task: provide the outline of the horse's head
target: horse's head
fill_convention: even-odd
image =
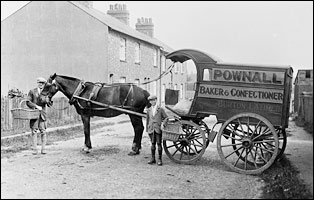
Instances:
[[[52,74],[45,84],[41,92],[41,95],[46,97],[48,98],[47,103],[48,106],[52,105],[52,101],[51,98],[58,92],[58,88],[54,80],[54,79],[56,76],[56,74],[53,75]]]

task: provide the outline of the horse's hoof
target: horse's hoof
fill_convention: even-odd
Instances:
[[[140,153],[140,151],[132,151],[128,153],[129,156],[133,156],[141,154]]]
[[[83,150],[82,151],[86,153],[86,154],[91,152],[91,148],[85,147],[81,149]]]

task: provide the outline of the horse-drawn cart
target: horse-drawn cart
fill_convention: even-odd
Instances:
[[[195,50],[185,49],[172,52],[165,58],[181,63],[191,60],[195,63],[197,77],[194,87],[194,98],[190,101],[184,100],[184,109],[178,109],[181,102],[171,107],[166,103],[166,107],[178,116],[164,121],[163,132],[163,144],[165,152],[170,159],[177,163],[189,164],[198,160],[204,153],[208,145],[216,139],[218,153],[222,161],[234,171],[246,174],[258,174],[270,167],[274,162],[282,156],[286,146],[287,138],[285,130],[288,126],[289,111],[292,81],[293,69],[289,66],[266,66],[223,63],[205,53]],[[129,114],[135,133],[132,149],[140,149],[143,130],[142,117],[146,117],[143,112],[146,100],[149,94],[141,88],[126,84],[119,84],[115,86],[100,87],[90,82],[85,82],[79,79],[54,74],[49,79],[49,84],[45,85],[44,93],[51,99],[56,92],[60,91],[67,96],[82,117],[84,126],[85,144],[88,153],[91,147],[89,124],[91,116],[113,117],[124,113]],[[210,129],[205,122],[205,117],[216,116],[217,121]],[[218,133],[214,129],[220,126]]]
[[[289,66],[267,66],[232,64],[220,62],[208,54],[194,50],[187,49],[175,51],[169,54],[165,57],[175,62],[182,63],[189,60],[193,61],[196,67],[197,75],[197,80],[194,86],[195,93],[193,100],[183,102],[189,104],[188,109],[182,110],[176,110],[177,106],[169,107],[171,106],[165,106],[180,117],[168,120],[164,129],[164,138],[163,143],[164,149],[169,158],[175,162],[188,164],[197,160],[203,155],[208,144],[216,138],[217,142],[217,150],[222,161],[233,170],[240,173],[251,174],[257,174],[262,172],[271,166],[275,160],[280,158],[285,150],[287,139],[285,130],[288,126],[289,109],[291,92],[293,69]],[[217,123],[210,129],[204,121],[204,119],[214,114],[217,119]],[[216,125],[221,126],[218,133],[213,129]]]

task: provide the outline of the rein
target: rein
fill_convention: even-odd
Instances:
[[[160,79],[164,76],[171,72],[173,67],[174,67],[174,63],[171,64],[173,65],[170,65],[166,71],[165,71],[158,77],[157,78],[147,82],[142,83],[141,85],[143,85],[156,81]]]

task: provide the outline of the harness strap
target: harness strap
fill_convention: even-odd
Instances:
[[[78,96],[84,91],[85,87],[85,81],[83,80],[81,80],[72,96],[70,100],[69,99],[69,104],[72,105],[76,99],[72,97],[75,95]]]
[[[127,100],[129,95],[131,92],[131,90],[133,95],[133,86],[131,83],[130,88],[126,97],[124,100],[124,102],[122,104],[122,108],[123,108],[125,103],[126,103]],[[133,98],[130,100],[133,101]]]

